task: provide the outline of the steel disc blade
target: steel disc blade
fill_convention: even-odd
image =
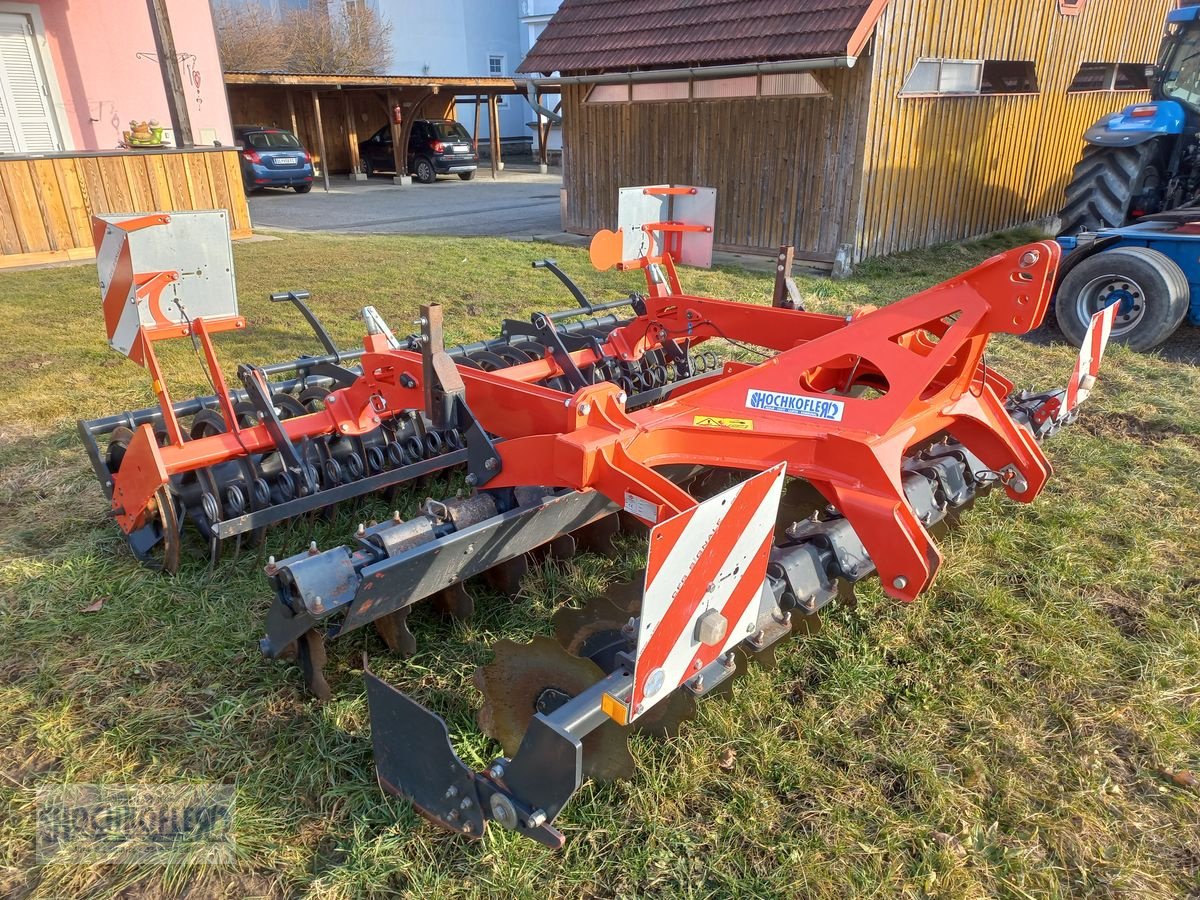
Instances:
[[[569,653],[592,660],[605,672],[612,672],[616,668],[615,654],[631,648],[631,640],[622,630],[631,617],[625,610],[604,597],[590,599],[580,608],[561,607],[552,618],[556,640]]]
[[[173,575],[178,571],[181,557],[182,538],[176,502],[169,486],[162,486],[155,493],[152,514],[147,516],[147,525],[125,536],[130,548],[138,560],[150,569]]]
[[[615,606],[627,612],[629,616],[639,615],[644,594],[645,569],[636,571],[632,578],[628,581],[610,585],[606,590],[606,598]]]
[[[605,673],[615,671],[618,665],[616,655],[621,652],[633,652],[633,639],[624,631],[631,614],[627,608],[614,604],[607,596],[589,599],[581,608],[562,607],[553,616],[556,640],[570,653],[593,660]],[[656,705],[634,724],[633,729],[660,737],[670,737],[677,733],[681,724],[695,717],[696,697],[686,690],[677,690]]]
[[[501,743],[507,757],[517,753],[529,723],[536,711],[548,713],[604,678],[604,673],[594,662],[569,654],[552,638],[539,636],[527,645],[503,639],[494,646],[495,658],[491,664],[477,669],[474,681],[485,699],[477,717],[481,731]],[[609,781],[632,776],[633,760],[629,752],[624,731],[613,722],[606,722],[583,738],[583,774],[598,781]]]
[[[670,696],[658,703],[635,722],[634,727],[637,731],[661,738],[670,738],[677,734],[682,724],[695,718],[697,707],[697,697],[689,691],[681,688],[672,692]]]

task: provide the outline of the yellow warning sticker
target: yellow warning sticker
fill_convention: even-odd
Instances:
[[[753,431],[753,421],[748,419],[728,418],[710,416],[698,415],[694,417],[693,423],[695,426],[719,428],[725,428],[737,430]]]

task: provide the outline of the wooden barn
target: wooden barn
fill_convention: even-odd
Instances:
[[[799,259],[830,266],[839,255],[850,261],[1008,228],[1056,213],[1086,128],[1105,113],[1148,98],[1145,66],[1155,60],[1170,0],[722,0],[565,0],[518,70],[560,87],[563,96],[565,228],[585,233],[614,225],[618,187],[665,181],[718,187],[717,246],[760,253],[793,243]]]

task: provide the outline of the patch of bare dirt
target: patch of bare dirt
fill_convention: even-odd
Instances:
[[[1148,615],[1145,598],[1137,598],[1114,592],[1106,591],[1093,601],[1096,608],[1105,615],[1117,630],[1126,638],[1138,638],[1145,634]]]
[[[1184,437],[1193,441],[1200,440],[1200,436],[1195,435],[1171,422],[1147,420],[1133,414],[1108,412],[1081,417],[1077,427],[1094,436],[1127,440],[1131,439],[1141,443],[1157,444],[1175,437]]]

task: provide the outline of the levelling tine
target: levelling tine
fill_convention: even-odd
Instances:
[[[434,603],[439,610],[450,617],[460,621],[468,619],[473,615],[475,607],[474,599],[467,590],[462,582],[458,582],[434,594]]]
[[[616,555],[618,551],[614,540],[621,531],[620,520],[616,514],[606,516],[572,533],[576,541],[577,549],[582,552],[592,552],[610,558]]]
[[[624,510],[620,510],[617,515],[621,532],[639,537],[647,537],[649,533],[649,528],[646,524],[636,517]]]
[[[546,559],[569,559],[575,556],[576,547],[575,540],[570,534],[560,534],[554,539],[543,544],[533,551],[534,558],[539,560]]]
[[[527,556],[523,554],[490,568],[483,573],[485,580],[492,589],[511,598],[517,597],[521,589],[521,582],[529,570],[529,562]]]
[[[297,661],[303,674],[306,686],[311,694],[324,702],[331,698],[331,689],[324,675],[324,670],[327,660],[323,633],[315,629],[308,629],[297,642]]]
[[[405,607],[373,620],[376,629],[387,645],[389,649],[403,657],[408,657],[416,654],[416,644],[415,637],[408,628],[407,623],[410,607]]]

